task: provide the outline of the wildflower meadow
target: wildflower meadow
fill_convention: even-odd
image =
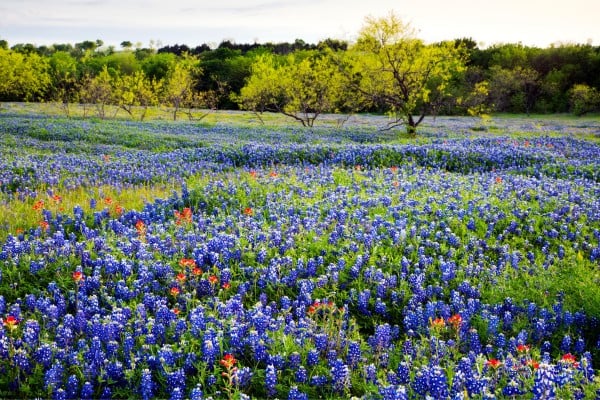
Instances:
[[[0,120],[0,398],[276,399],[360,398],[371,399],[596,399],[600,392],[600,121],[571,119],[544,123],[515,118],[495,119],[484,129],[473,129],[473,118],[440,118],[426,126],[416,140],[362,126],[302,128],[180,122],[73,119],[4,112]]]

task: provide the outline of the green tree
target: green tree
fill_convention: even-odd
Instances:
[[[589,112],[596,111],[600,106],[600,93],[599,91],[584,84],[575,84],[569,91],[569,97],[571,110],[576,116],[581,116]]]
[[[47,59],[41,57],[35,53],[22,54],[11,50],[0,48],[0,100],[7,101],[30,101],[41,97],[50,84],[50,77],[48,71],[48,64]]]
[[[195,76],[200,74],[201,71],[195,58],[188,56],[178,62],[172,63],[167,74],[163,87],[163,99],[165,103],[169,105],[172,109],[173,120],[176,120],[178,112],[183,108],[188,108],[188,116],[191,116],[191,109],[199,104],[199,98],[194,89],[195,85]]]
[[[133,118],[135,108],[141,107],[140,120],[144,119],[147,113],[148,107],[158,105],[159,101],[159,95],[163,81],[157,81],[148,79],[142,71],[138,71],[131,75],[123,75],[116,78],[114,86],[114,96],[119,107],[128,113]]]
[[[97,116],[103,119],[106,117],[106,107],[114,102],[113,87],[113,79],[109,73],[107,68],[105,65],[101,72],[97,75],[93,77],[88,75],[84,77],[83,82],[80,88],[80,98],[84,105],[84,116],[87,112],[87,105],[93,105],[95,108]]]
[[[298,52],[286,56],[279,65],[274,56],[266,54],[257,58],[252,68],[252,74],[237,99],[241,108],[251,110],[257,113],[261,113],[265,111],[279,112],[298,121],[304,126],[312,127],[318,116],[325,112],[335,110],[340,97],[341,81],[339,74],[327,56],[314,52],[309,52],[303,57]]]
[[[496,110],[502,112],[525,112],[529,114],[533,108],[537,99],[541,92],[541,84],[538,73],[531,68],[524,68],[519,66],[512,69],[502,68],[498,66],[492,66],[489,71],[490,77],[490,96]]]
[[[70,103],[78,100],[76,94],[77,76],[77,62],[69,53],[62,51],[57,51],[49,58],[50,74],[52,82],[50,95],[50,99],[58,103],[68,117],[70,114]]]
[[[452,42],[441,43],[434,45],[426,45],[415,37],[414,31],[400,20],[395,14],[391,13],[387,18],[367,18],[365,26],[361,30],[356,44],[347,52],[345,57],[339,64],[352,91],[361,96],[368,107],[387,111],[392,119],[388,126],[390,128],[404,124],[408,133],[414,136],[417,127],[423,120],[426,115],[435,113],[451,94],[452,84],[457,77],[464,69],[466,53]]]

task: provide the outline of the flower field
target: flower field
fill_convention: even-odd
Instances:
[[[499,121],[496,131],[475,132],[462,120],[447,119],[428,127],[420,139],[408,141],[362,127],[314,129],[260,128],[182,123],[75,120],[0,113],[0,398],[192,398],[261,398],[299,399],[363,397],[369,399],[598,398],[600,387],[600,122],[576,127],[557,123],[540,126],[517,120]]]

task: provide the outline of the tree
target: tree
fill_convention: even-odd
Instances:
[[[136,107],[141,107],[140,121],[144,119],[146,115],[148,107],[158,105],[159,101],[158,94],[161,89],[162,81],[149,80],[142,71],[138,71],[131,75],[123,75],[118,77],[115,81],[114,96],[119,107],[128,113],[133,118],[133,112]]]
[[[76,101],[77,67],[77,62],[69,53],[62,51],[57,51],[49,58],[50,74],[52,81],[50,97],[52,100],[58,103],[68,117],[70,113],[69,105],[72,101]]]
[[[311,52],[307,56],[301,57],[297,54],[291,54],[284,58],[282,64],[277,64],[275,57],[267,54],[258,57],[252,67],[252,74],[237,99],[241,108],[251,110],[258,114],[266,111],[279,112],[298,121],[304,126],[312,127],[318,116],[324,112],[335,110],[340,94],[340,77],[333,65],[328,58],[319,53]]]
[[[164,101],[172,107],[173,116],[173,120],[177,120],[177,115],[181,108],[189,108],[188,114],[191,118],[191,109],[197,104],[199,99],[194,91],[195,81],[195,75],[202,73],[197,63],[197,60],[188,56],[178,62],[171,64],[164,85],[163,97]]]
[[[594,88],[592,88],[584,84],[575,84],[569,91],[569,96],[571,111],[577,116],[581,116],[589,112],[597,110],[600,105],[600,92]]]
[[[50,84],[50,77],[48,73],[48,64],[47,59],[41,57],[35,53],[24,54],[13,51],[0,48],[0,100],[17,101],[27,101],[34,100],[43,94]]]
[[[503,112],[525,112],[529,114],[533,108],[538,97],[541,91],[541,85],[537,72],[530,68],[516,67],[513,69],[508,69],[497,66],[492,66],[489,71],[490,75],[490,96],[496,110]]]
[[[385,18],[366,18],[366,24],[361,30],[356,44],[347,52],[347,56],[338,62],[352,91],[360,95],[367,106],[387,111],[392,119],[388,126],[390,128],[400,125],[405,125],[408,133],[414,136],[417,127],[428,113],[435,113],[439,107],[449,96],[452,82],[464,69],[466,53],[452,42],[447,42],[434,45],[426,45],[414,36],[414,31],[400,20],[394,13]]]
[[[85,114],[87,104],[92,104],[95,106],[97,116],[104,119],[106,115],[106,106],[113,102],[113,79],[109,73],[107,68],[105,65],[101,72],[97,75],[93,77],[88,75],[84,79],[80,89],[80,98],[84,105],[84,114]]]

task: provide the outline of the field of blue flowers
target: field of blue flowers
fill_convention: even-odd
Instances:
[[[393,132],[379,132],[362,127],[305,129],[244,127],[183,123],[79,120],[0,113],[0,212],[19,211],[0,221],[0,398],[277,399],[356,398],[376,399],[599,398],[600,387],[600,122],[579,126],[557,123],[542,125],[519,120],[496,121],[495,130],[471,130],[472,121],[446,119],[425,128],[419,140],[399,140]],[[161,188],[161,194],[136,208],[100,193],[97,189],[134,196],[143,188]]]

